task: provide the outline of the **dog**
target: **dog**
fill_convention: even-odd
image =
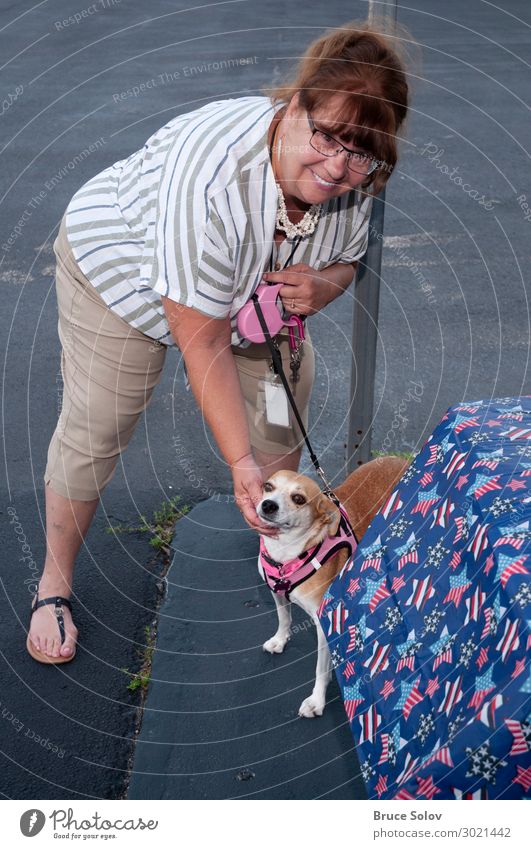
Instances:
[[[263,497],[256,506],[257,513],[263,522],[280,530],[277,538],[260,535],[261,553],[258,560],[258,569],[261,576],[271,587],[278,614],[278,627],[276,633],[263,644],[263,650],[272,654],[282,653],[290,637],[291,617],[291,602],[298,604],[311,618],[317,628],[317,659],[315,683],[312,693],[304,699],[299,709],[299,716],[312,718],[322,715],[326,701],[326,690],[332,676],[332,662],[326,639],[320,625],[317,612],[326,590],[347,561],[350,552],[346,532],[347,526],[339,509],[311,478],[292,471],[282,470],[274,473],[263,485]],[[345,511],[358,543],[371,521],[393,490],[409,464],[399,457],[391,455],[377,458],[355,469],[334,492]],[[283,579],[283,564],[306,563],[314,553],[313,548],[322,543],[324,547],[316,552],[328,551],[329,557],[318,557],[324,564],[315,572],[310,564],[296,574],[303,575],[305,569],[312,574],[292,583]],[[356,548],[356,541],[351,539],[352,547]]]

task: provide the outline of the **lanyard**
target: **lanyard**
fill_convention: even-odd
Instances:
[[[293,239],[293,244],[288,258],[280,270],[284,270],[290,263],[293,257],[295,252],[299,245],[302,239],[301,234]],[[273,271],[273,254],[271,254],[269,261],[269,271]],[[303,324],[307,316],[301,316]]]
[[[294,240],[290,253],[288,257],[281,270],[284,270],[288,265],[292,259],[296,250],[298,247],[303,236],[297,236]],[[271,253],[269,261],[269,271],[273,272],[273,256]]]
[[[332,489],[325,476],[324,472],[312,447],[285,374],[282,363],[282,357],[271,336],[258,299],[253,298],[254,304],[261,327],[271,354],[275,373],[280,377],[290,404],[302,434],[310,455],[313,464],[324,485],[324,494],[328,496],[341,511],[341,506],[339,501]],[[349,522],[347,517],[346,519],[356,543],[358,543],[357,537]]]

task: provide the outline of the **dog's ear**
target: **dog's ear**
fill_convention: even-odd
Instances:
[[[337,533],[341,517],[339,509],[326,495],[322,494],[319,498],[316,509],[322,523],[322,527],[326,526],[328,536],[333,536]]]

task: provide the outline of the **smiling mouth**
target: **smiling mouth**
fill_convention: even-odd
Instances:
[[[342,183],[328,181],[323,178],[311,169],[311,173],[312,173],[317,180],[317,182],[323,185],[323,187],[328,188],[338,187]]]

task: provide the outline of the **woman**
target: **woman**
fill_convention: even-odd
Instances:
[[[275,533],[259,521],[253,505],[262,497],[262,480],[280,468],[298,470],[302,440],[293,419],[280,423],[266,387],[272,376],[266,345],[248,345],[237,333],[236,315],[263,279],[284,284],[279,292],[286,314],[313,315],[345,291],[366,248],[372,196],[383,187],[397,159],[396,137],[407,111],[408,90],[403,66],[389,37],[355,21],[316,40],[301,59],[294,80],[269,94],[216,101],[172,120],[152,136],[140,151],[104,170],[79,189],[68,206],[54,248],[57,258],[57,289],[64,384],[63,408],[50,444],[45,475],[47,554],[26,646],[35,659],[52,664],[73,659],[77,635],[69,604],[75,558],[92,520],[99,498],[159,380],[167,348],[176,345],[181,350],[192,390],[223,457],[231,467],[236,500],[248,525],[264,534]],[[313,353],[308,335],[299,352],[298,381],[290,383],[306,426],[314,369]],[[291,362],[287,335],[276,338],[289,376]]]

